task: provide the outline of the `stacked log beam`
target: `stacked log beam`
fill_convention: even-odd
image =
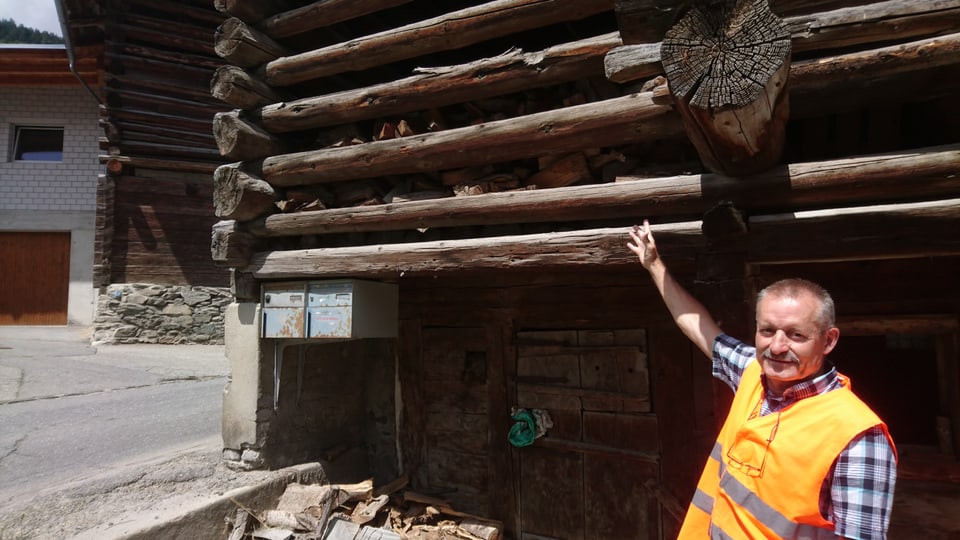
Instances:
[[[631,216],[699,215],[722,199],[734,202],[738,207],[751,212],[784,207],[810,209],[825,205],[836,206],[850,205],[862,200],[888,202],[903,199],[906,183],[912,197],[934,197],[951,195],[960,191],[960,145],[922,149],[912,152],[850,158],[823,162],[794,164],[742,179],[709,174],[640,179],[625,176],[613,183],[569,187],[562,190],[540,190],[490,194],[483,198],[467,197],[442,201],[418,201],[400,204],[354,208],[331,209],[321,212],[274,215],[247,223],[246,229],[254,235],[266,237],[294,236],[441,227],[582,220],[601,214],[609,218],[623,218]]]
[[[657,104],[649,92],[646,97],[632,96],[487,124],[421,135],[411,139],[397,139],[265,158],[261,172],[262,179],[277,187],[335,182],[351,179],[464,167],[549,153],[569,152],[585,146],[598,147],[679,135],[679,124],[666,105]],[[829,105],[816,98],[818,89],[830,84],[851,84],[856,80],[873,81],[882,76],[955,63],[960,34],[884,48],[877,53],[857,53],[832,57],[828,60],[797,61],[793,66],[791,91],[795,105],[802,109],[815,107],[820,111],[829,110]],[[634,129],[638,122],[644,122],[644,130]],[[546,132],[541,126],[551,126]],[[592,132],[585,128],[596,126]]]
[[[454,106],[599,76],[606,61],[606,77],[615,82],[640,81],[662,73],[659,42],[623,46],[618,34],[607,34],[532,52],[518,51],[443,68],[420,68],[410,77],[360,88],[293,100],[299,85],[474,43],[497,36],[489,30],[451,37],[453,27],[473,31],[511,11],[516,16],[504,35],[552,22],[532,15],[561,3],[524,0],[501,0],[320,49],[293,54],[275,41],[404,3],[384,0],[336,6],[355,11],[351,16],[329,12],[327,22],[294,22],[294,13],[319,12],[321,3],[231,22],[233,35],[243,35],[248,46],[268,51],[263,57],[218,70],[211,84],[212,93],[244,111],[220,116],[233,122],[227,132],[252,132],[241,150],[223,136],[217,139],[223,155],[241,162],[214,177],[230,180],[219,187],[218,217],[238,220],[236,230],[262,237],[273,237],[454,226],[596,219],[598,207],[610,218],[637,214],[638,207],[616,202],[619,184],[570,186],[558,191],[500,191],[504,189],[564,186],[585,177],[583,165],[615,154],[600,149],[665,140],[680,140],[682,127],[664,88],[649,80],[650,91],[584,103],[574,101],[546,112],[479,118],[476,125],[449,126],[443,121],[410,131],[413,120],[438,107]],[[942,35],[960,23],[960,0],[935,0],[925,3],[889,1],[851,7],[849,2],[807,1],[787,9],[785,2],[771,1],[772,10],[787,14],[788,42],[804,53],[923,37],[917,41],[788,64],[793,115],[830,113],[837,104],[822,100],[824,90],[840,84],[869,85],[885,78],[957,65],[957,35]],[[797,181],[796,191],[780,200],[763,187],[783,184],[782,169],[774,169],[768,181],[762,173],[743,180],[783,205],[821,205],[835,189],[836,204],[854,203],[861,192],[849,188],[862,176]],[[898,156],[880,176],[875,196],[880,200],[892,199],[906,167],[918,166],[910,156]],[[701,191],[646,210],[691,215],[704,211],[711,197]],[[934,198],[957,188],[942,169],[910,187]],[[542,170],[554,164],[549,181],[535,169],[518,175],[489,166],[538,159]],[[651,189],[653,200],[663,201],[657,190],[678,177],[636,180],[632,197],[646,197],[641,184]],[[681,178],[679,190],[705,180],[736,195],[739,188],[724,184],[724,176],[694,175]],[[312,150],[285,154],[283,148],[302,147],[302,133],[324,128]],[[955,148],[933,154],[955,168]],[[612,9],[603,2],[580,2],[582,10]],[[353,131],[362,122],[375,122],[373,132]],[[338,200],[366,206],[330,208]],[[565,197],[574,196],[583,203],[560,204]],[[329,186],[330,197],[310,192]],[[315,211],[280,215],[298,207]],[[484,183],[485,177],[503,180],[502,184]],[[453,197],[484,192],[486,197]],[[632,2],[616,1],[618,11]],[[343,133],[334,141],[325,134]],[[829,167],[833,162],[806,166]],[[817,193],[804,203],[806,193]],[[247,204],[241,213],[232,209]]]
[[[413,0],[324,0],[271,16],[262,21],[257,25],[264,33],[273,38],[289,37],[357,18],[366,15],[409,3]]]
[[[361,70],[423,55],[460,48],[483,41],[557,23],[577,20],[613,9],[613,0],[497,0],[485,4],[376,34],[353,40],[347,44],[339,44],[271,61],[264,66],[265,82],[272,86],[285,86],[341,73]]]
[[[802,53],[886,42],[893,36],[905,40],[954,33],[960,25],[960,0],[933,0],[929,2],[903,2],[899,0],[892,0],[867,5],[802,16],[787,17],[784,21],[791,35],[791,47],[794,53]],[[625,45],[612,49],[605,58],[605,72],[608,79],[620,83],[651,77],[662,73],[660,62],[660,39],[647,43]]]
[[[461,272],[464,268],[497,270],[510,269],[584,268],[635,263],[635,257],[623,247],[628,241],[625,229],[621,227],[566,232],[403,244],[258,252],[244,270],[258,279],[296,279],[324,277],[397,278],[402,276],[433,275]],[[784,215],[756,216],[750,220],[749,260],[768,263],[821,261],[831,262],[960,255],[960,238],[953,232],[960,223],[960,198],[941,201],[888,205],[839,211],[835,210]],[[705,242],[699,221],[653,227],[662,246],[669,246],[662,255],[672,258],[693,258],[704,249]],[[800,254],[793,244],[796,238],[809,235],[813,229],[817,238],[843,238],[835,242],[814,242]],[[911,238],[911,242],[890,242],[904,234]]]

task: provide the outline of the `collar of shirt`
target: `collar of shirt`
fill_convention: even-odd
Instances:
[[[829,367],[827,372],[810,380],[801,382],[789,388],[780,396],[775,395],[768,387],[766,376],[761,374],[765,397],[760,412],[760,416],[779,411],[800,400],[840,388],[842,386],[836,368],[832,363],[825,359]]]

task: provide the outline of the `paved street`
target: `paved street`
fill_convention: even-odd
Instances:
[[[189,448],[219,447],[221,396],[229,369],[221,346],[124,345],[89,347],[88,329],[69,327],[42,328],[0,327],[0,508],[65,483],[119,469],[126,465],[172,455]]]

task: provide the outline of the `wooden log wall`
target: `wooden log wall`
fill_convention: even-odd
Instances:
[[[650,186],[670,182],[675,174],[703,171],[662,79],[658,38],[624,45],[625,25],[634,27],[647,2],[580,2],[557,20],[564,2],[506,0],[462,6],[457,12],[386,0],[346,8],[336,4],[328,13],[313,4],[268,14],[239,1],[217,6],[232,17],[219,28],[215,43],[229,64],[211,77],[211,93],[237,109],[215,122],[219,153],[234,162],[214,179],[214,207],[218,218],[238,221],[234,230],[262,236],[291,236],[314,245],[345,245],[330,235],[361,231],[404,231],[442,227],[456,238],[458,226],[596,221],[607,208],[577,199],[576,190],[625,198],[636,196],[612,180],[645,176]],[[901,141],[891,146],[856,144],[853,153],[814,153],[813,129],[827,125],[869,138],[858,119],[870,110],[888,110],[888,116],[903,117],[905,93],[933,113],[951,107],[948,97],[957,85],[946,78],[919,88],[908,81],[958,73],[960,0],[930,2],[836,2],[772,3],[771,8],[783,17],[794,51],[789,78],[790,115],[784,161],[801,158],[817,169],[824,157],[854,159],[873,150],[910,149],[951,141],[956,122],[942,119],[923,136],[906,135],[902,125],[887,124],[888,138]],[[890,202],[887,197],[842,197],[842,190],[826,188],[814,206]],[[640,206],[603,215],[602,219],[659,214],[670,215],[670,211]],[[524,210],[502,215],[493,210],[504,201],[530,201]],[[328,22],[292,23],[304,9]],[[482,30],[511,13],[509,29]],[[710,203],[701,199],[699,207],[685,207],[687,219]],[[575,191],[547,194],[555,186]],[[297,247],[287,242],[266,250]],[[489,197],[470,202],[479,193]]]
[[[99,266],[96,283],[133,282],[222,286],[229,284],[229,273],[213,264],[209,256],[210,229],[217,220],[212,207],[212,174],[216,167],[230,160],[221,156],[212,129],[213,115],[230,109],[209,93],[208,82],[223,62],[214,52],[213,33],[226,18],[206,0],[135,0],[113,3],[100,20],[99,25],[104,41],[101,125],[105,130],[100,145],[112,188],[112,208],[102,216],[111,216],[112,233],[98,249],[98,259],[110,261]]]
[[[638,305],[621,295],[649,296],[653,289],[639,285],[635,257],[625,249],[627,225],[651,216],[665,257],[689,279],[712,289],[711,301],[734,299],[724,316],[746,321],[751,280],[768,276],[782,263],[817,265],[817,270],[855,268],[864,261],[918,261],[925,268],[960,257],[956,228],[960,217],[960,114],[955,97],[960,88],[960,0],[896,1],[811,0],[770,2],[784,29],[777,39],[791,46],[776,77],[788,106],[781,155],[754,172],[706,173],[665,78],[659,45],[678,14],[650,17],[653,11],[684,3],[643,0],[556,0],[308,2],[219,0],[214,5],[230,17],[217,31],[215,47],[228,65],[213,72],[209,91],[234,109],[216,117],[217,150],[228,161],[214,172],[213,260],[232,269],[237,297],[256,301],[256,283],[274,280],[349,277],[396,281],[402,285],[401,374],[410,423],[400,435],[407,466],[421,483],[462,487],[463,503],[509,518],[524,503],[513,493],[499,501],[488,500],[492,468],[518,467],[492,445],[469,451],[469,465],[459,471],[445,458],[458,443],[435,440],[449,428],[428,423],[446,409],[471,422],[489,414],[479,428],[502,434],[503,419],[491,412],[511,389],[517,330],[625,325],[593,313],[600,304],[625,317]],[[640,315],[641,324],[658,325],[662,360],[681,359],[681,368],[663,367],[660,395],[694,393],[708,397],[693,406],[666,401],[653,408],[670,413],[684,407],[680,424],[659,423],[663,455],[684,456],[662,464],[661,509],[683,508],[700,459],[676,427],[692,424],[709,433],[714,393],[706,380],[689,381],[690,348],[658,313]],[[427,367],[452,369],[445,354],[453,344],[481,347],[486,355],[489,379],[473,388],[451,372],[425,373]],[[957,314],[954,298],[939,303],[928,293],[912,306]],[[462,401],[424,383],[424,375],[440,386],[463,384]],[[441,343],[437,359],[420,347],[430,339]],[[480,433],[460,433],[466,441],[491,442]],[[481,360],[459,354],[457,367]],[[662,521],[668,537],[679,517]]]

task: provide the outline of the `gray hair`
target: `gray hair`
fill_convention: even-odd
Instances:
[[[768,296],[796,299],[805,293],[813,296],[819,303],[819,311],[816,317],[816,322],[821,331],[825,332],[836,325],[834,300],[828,291],[816,283],[800,278],[789,278],[777,281],[767,286],[758,294],[756,308],[758,312],[761,301]]]

